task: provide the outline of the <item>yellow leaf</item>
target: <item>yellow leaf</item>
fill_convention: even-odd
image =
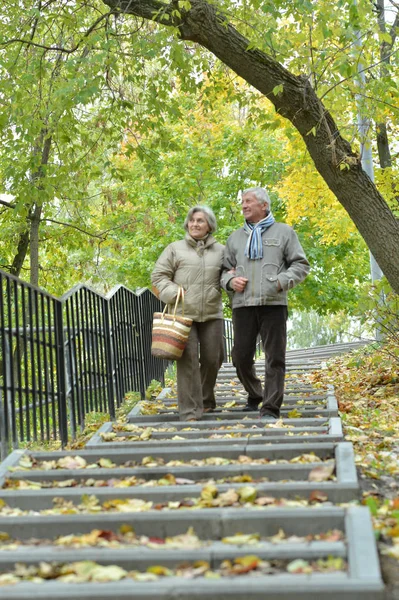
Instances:
[[[156,575],[159,576],[169,576],[174,575],[172,571],[166,567],[161,565],[155,565],[147,568],[147,573],[151,573]]]
[[[244,486],[238,490],[239,497],[241,502],[253,502],[256,500],[257,496],[257,491],[255,487],[251,486]]]
[[[257,564],[261,562],[260,558],[254,555],[245,555],[247,556],[242,556],[235,559],[233,563],[246,567],[250,565]]]
[[[254,544],[258,544],[260,539],[260,535],[256,533],[252,534],[244,534],[238,533],[234,535],[222,538],[222,542],[228,544],[241,545]]]
[[[204,500],[208,501],[212,500],[218,495],[218,491],[217,487],[213,484],[209,484],[205,486],[204,486],[201,491],[201,498]]]

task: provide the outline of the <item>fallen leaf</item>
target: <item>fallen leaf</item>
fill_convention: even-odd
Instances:
[[[312,503],[322,503],[327,501],[328,500],[328,496],[323,492],[316,490],[315,490],[310,493],[309,498],[309,502]]]
[[[335,461],[330,463],[325,463],[316,467],[311,470],[308,476],[308,481],[316,482],[320,482],[329,480],[332,476],[335,470]]]
[[[234,535],[222,538],[222,542],[227,544],[240,545],[253,545],[258,544],[260,539],[260,535],[256,533],[250,534],[246,534],[238,533]]]
[[[308,561],[301,559],[297,559],[295,560],[290,562],[287,566],[287,571],[290,573],[308,573],[306,574],[312,573],[313,570],[310,565]]]

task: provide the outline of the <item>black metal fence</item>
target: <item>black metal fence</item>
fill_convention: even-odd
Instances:
[[[162,382],[167,363],[151,356],[151,337],[152,315],[162,307],[160,302],[147,288],[135,293],[122,286],[115,288],[106,298],[83,285],[78,285],[59,299],[8,274],[0,271],[0,450],[3,457],[20,442],[60,440],[63,445],[83,427],[87,412],[109,412],[112,417],[128,391],[138,391],[143,396],[152,379]]]
[[[223,337],[224,343],[224,359],[227,363],[232,361],[232,352],[234,336],[233,335],[233,327],[231,319],[224,319]]]
[[[224,331],[223,335],[224,339],[224,360],[227,362],[232,362],[232,351],[234,343],[234,339],[233,326],[232,320],[225,318],[224,321]],[[262,353],[263,349],[261,340],[259,335],[258,336],[255,353],[255,357],[259,357]]]
[[[112,419],[128,391],[140,392],[142,398],[152,380],[163,381],[168,363],[151,356],[151,333],[153,313],[162,309],[162,304],[148,288],[133,292],[123,286],[116,287],[106,297],[83,285],[77,285],[62,297],[57,298],[0,270],[0,455],[4,457],[21,442],[59,440],[63,445],[85,427],[85,416],[90,412],[108,412]],[[231,319],[224,319],[225,360],[230,362],[233,343],[233,331]]]

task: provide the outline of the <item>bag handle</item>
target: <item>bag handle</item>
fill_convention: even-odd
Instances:
[[[182,303],[182,315],[184,318],[184,298],[185,292],[183,287],[179,286],[178,289],[177,295],[174,308],[174,309],[172,314],[175,321],[176,317],[176,312],[178,304],[181,299]],[[164,315],[165,316],[168,306],[167,303],[162,313],[162,322],[163,320]]]

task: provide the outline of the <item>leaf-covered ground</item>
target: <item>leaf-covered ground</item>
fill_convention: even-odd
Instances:
[[[258,483],[271,481],[267,476],[257,476],[250,473],[241,473],[224,477],[200,478],[195,479],[177,476],[172,473],[166,472],[159,477],[150,479],[134,475],[119,477],[98,478],[92,477],[78,479],[74,478],[55,480],[30,480],[26,478],[6,478],[2,488],[9,489],[29,489],[97,487],[124,488],[137,486],[148,487],[191,485],[191,484],[200,485],[234,483]],[[280,479],[272,479],[273,482],[308,481],[318,482],[331,480],[335,480],[335,461],[331,460],[317,466],[308,471],[302,472],[302,477],[293,479],[287,476]]]
[[[109,530],[94,529],[87,533],[81,534],[72,534],[59,536],[53,539],[35,538],[24,540],[14,539],[4,532],[0,532],[0,550],[14,550],[22,546],[47,546],[51,545],[76,548],[87,547],[92,547],[109,549],[129,546],[136,547],[144,547],[152,549],[181,549],[185,550],[205,547],[211,544],[212,540],[203,540],[198,537],[191,526],[186,533],[164,538],[141,535],[136,535],[131,525],[123,524],[117,532]],[[344,533],[336,529],[327,531],[319,534],[302,536],[287,535],[281,528],[274,536],[262,537],[256,533],[239,533],[222,538],[221,543],[238,546],[256,546],[261,543],[267,542],[276,545],[287,543],[296,543],[300,544],[318,541],[330,542],[345,541]]]
[[[387,600],[399,600],[399,401],[398,349],[386,347],[384,351],[367,349],[331,360],[326,370],[315,372],[308,382],[324,391],[327,384],[333,384],[339,405],[346,440],[353,442],[363,495],[362,502],[370,507],[372,515],[384,577],[387,583]],[[77,504],[60,498],[56,499],[53,508],[45,510],[40,514],[64,514],[114,512],[139,512],[151,510],[195,510],[200,508],[229,507],[261,509],[279,506],[318,506],[331,504],[322,492],[315,492],[306,500],[288,500],[259,494],[248,479],[240,489],[219,492],[216,481],[207,481],[199,497],[155,504],[138,498],[109,500],[102,503],[95,495],[85,495]],[[107,459],[100,459],[94,464],[89,464],[81,457],[77,456],[39,463],[29,456],[24,456],[17,468],[25,471],[40,469],[96,469],[141,466],[155,467],[196,466],[235,464],[265,464],[297,462],[317,462],[314,456],[304,454],[289,460],[272,461],[242,457],[232,460],[217,456],[202,460],[164,461],[157,457],[147,456],[139,463],[114,464]],[[149,544],[185,544],[207,543],[198,539],[191,530],[180,540],[144,540],[135,537],[133,532],[127,531],[115,534],[95,530],[84,536],[66,536],[55,543],[66,545]],[[34,580],[70,575],[70,582],[79,580],[80,572],[87,573],[83,563],[76,563],[77,574],[70,566],[51,565],[44,567],[47,578],[36,572],[8,574],[9,578],[30,577]],[[111,433],[111,441],[125,433],[142,441],[150,440],[152,433],[151,428],[134,426],[120,422]],[[326,569],[342,569],[344,565],[316,565],[302,562],[290,566],[290,572],[309,572]],[[265,572],[271,573],[288,568],[288,564],[259,564],[254,560],[253,574]],[[221,577],[224,573],[211,571],[205,564],[188,572],[187,576]],[[11,516],[33,513],[13,508],[0,501],[0,516]],[[216,435],[239,436],[243,423],[232,427],[221,426]],[[176,573],[169,571],[161,573],[134,573],[134,579],[170,576]],[[20,542],[8,539],[0,540],[0,548],[7,549]],[[241,569],[240,562],[224,566],[230,574]],[[95,563],[87,565],[88,577],[97,577]],[[183,430],[165,426],[164,433],[179,433]],[[132,577],[130,572],[116,574],[111,571],[111,576]],[[342,533],[332,532],[330,539],[342,539]],[[319,476],[323,481],[332,475],[323,471]],[[176,484],[167,477],[165,481],[154,485]],[[151,410],[159,410],[159,402],[151,404]],[[189,427],[184,431],[198,431]],[[282,531],[281,542],[285,538]],[[238,543],[237,538],[230,543]]]
[[[187,579],[197,579],[201,577],[217,579],[225,577],[233,577],[245,575],[272,575],[284,572],[292,574],[330,573],[347,570],[347,565],[344,559],[340,557],[330,557],[311,561],[296,559],[291,561],[275,560],[270,561],[264,560],[255,555],[246,555],[230,560],[224,560],[217,569],[212,569],[207,561],[198,561],[192,564],[185,563],[178,567],[174,568],[158,565],[150,566],[144,571],[128,571],[116,565],[105,566],[91,561],[81,561],[64,564],[55,562],[51,563],[42,562],[38,565],[16,564],[14,571],[0,575],[0,586],[13,584],[23,581],[33,582],[39,584],[51,580],[55,580],[65,583],[84,583],[89,582],[104,583],[130,579],[141,582],[157,581],[165,577],[177,576]]]
[[[313,377],[313,384],[323,386],[330,382],[334,387],[344,428],[345,439],[354,443],[357,465],[363,493],[363,503],[369,506],[373,519],[384,577],[388,585],[389,598],[397,600],[399,596],[399,347],[392,345],[387,345],[381,349],[367,348],[329,361],[327,370],[318,372]]]
[[[114,463],[111,459],[102,457],[93,463],[88,463],[84,457],[78,455],[74,456],[68,455],[60,458],[47,461],[43,460],[38,460],[32,455],[27,454],[22,456],[17,466],[8,468],[10,472],[24,470],[22,471],[41,470],[64,469],[70,470],[73,469],[88,469],[144,467],[150,468],[164,466],[168,467],[191,466],[195,467],[237,465],[262,465],[285,464],[305,464],[322,462],[322,459],[313,452],[306,452],[289,459],[270,459],[266,457],[255,458],[247,455],[239,455],[236,459],[217,456],[183,460],[181,459],[167,460],[158,456],[145,456],[139,461],[130,460],[120,464]]]
[[[199,495],[174,501],[156,502],[133,497],[112,499],[101,502],[97,496],[93,495],[83,494],[80,503],[76,504],[72,501],[59,497],[53,498],[53,507],[40,510],[27,510],[16,507],[9,506],[5,500],[0,499],[0,517],[13,517],[21,515],[53,515],[106,513],[124,513],[145,512],[153,510],[161,511],[182,510],[192,510],[229,507],[240,508],[265,509],[269,507],[304,507],[309,506],[316,507],[322,504],[332,506],[326,493],[316,490],[312,491],[307,499],[296,499],[276,498],[272,496],[260,495],[255,487],[250,485],[245,485],[237,489],[231,488],[224,492],[220,491],[215,483],[209,483],[202,488]]]
[[[274,435],[295,436],[319,435],[328,433],[328,422],[323,416],[319,415],[320,420],[317,424],[317,428],[307,425],[304,432],[300,428],[290,424],[286,420],[280,419],[271,423],[253,423],[253,418],[245,417],[238,423],[216,425],[212,424],[212,429],[207,429],[189,426],[183,427],[168,425],[161,427],[141,426],[133,423],[117,422],[112,425],[112,431],[100,433],[101,439],[105,442],[146,442],[152,439],[159,441],[165,441],[172,440],[179,441],[191,439],[178,434],[197,433],[196,439],[216,439],[251,438],[261,437],[265,430],[271,430]],[[294,409],[286,416],[297,419],[303,415]],[[171,437],[160,437],[160,434],[165,434]],[[324,427],[325,430],[319,429]]]
[[[186,461],[176,460],[166,461],[160,457],[144,457],[138,465],[147,467],[161,467],[164,472],[153,478],[144,477],[137,474],[130,474],[118,478],[118,470],[122,465],[115,464],[108,458],[100,458],[94,463],[89,463],[81,456],[66,456],[48,461],[37,461],[32,455],[23,455],[17,466],[8,468],[10,472],[62,470],[69,473],[71,469],[84,473],[89,471],[86,477],[72,478],[65,473],[65,479],[35,479],[12,477],[6,477],[3,484],[4,489],[34,489],[84,487],[101,487],[122,488],[138,486],[151,487],[177,485],[199,484],[203,485],[229,483],[253,483],[266,482],[270,480],[267,476],[248,472],[210,478],[195,478],[195,468],[207,466],[218,466],[237,465],[241,466],[287,464],[298,465],[305,465],[305,469],[299,472],[303,476],[294,480],[306,480],[315,482],[335,480],[335,460],[331,457],[323,460],[312,452],[299,455],[290,459],[281,459],[253,458],[242,454],[236,459],[229,459],[221,457],[210,457],[202,459],[194,459]],[[194,467],[191,478],[184,477],[168,472],[168,467]],[[122,466],[130,468],[137,465],[129,461]],[[292,480],[287,476],[279,480],[286,482]],[[99,476],[102,471],[103,477]],[[274,482],[278,480],[272,478]]]

